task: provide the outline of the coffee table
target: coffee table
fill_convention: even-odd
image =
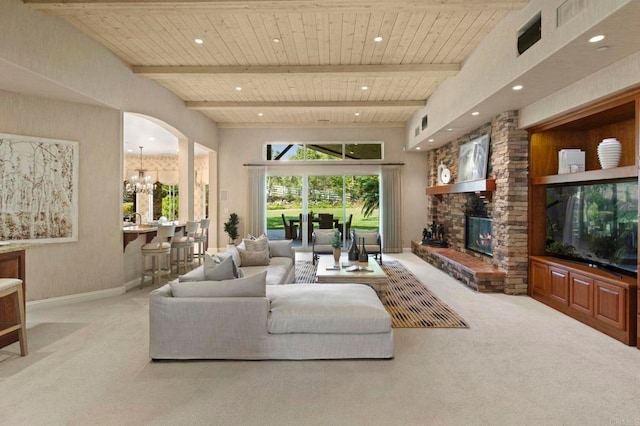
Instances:
[[[380,300],[384,302],[386,295],[386,289],[388,282],[388,277],[374,258],[369,258],[368,263],[360,262],[349,262],[346,256],[341,257],[340,262],[340,270],[326,269],[334,267],[334,261],[333,256],[329,255],[321,256],[318,261],[316,276],[317,283],[358,283],[368,285],[376,291]],[[351,272],[347,271],[346,264],[352,264],[367,267],[372,272],[362,271],[355,271]]]

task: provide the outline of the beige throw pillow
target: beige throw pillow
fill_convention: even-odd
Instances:
[[[269,249],[262,251],[239,250],[241,261],[243,266],[265,266],[269,265],[270,261],[269,256]]]

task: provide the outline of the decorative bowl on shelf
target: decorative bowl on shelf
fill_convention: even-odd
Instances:
[[[605,138],[598,146],[597,151],[600,164],[602,169],[606,169],[618,167],[622,151],[620,142],[615,138]]]

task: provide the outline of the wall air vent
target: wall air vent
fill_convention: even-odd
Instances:
[[[421,126],[422,130],[426,129],[428,125],[428,116],[426,115],[422,117]]]
[[[586,6],[586,0],[567,0],[559,6],[556,11],[557,17],[557,21],[556,25],[559,27],[567,22],[584,10]]]
[[[519,54],[522,54],[541,39],[541,15],[539,12],[535,17],[518,32],[517,47]]]

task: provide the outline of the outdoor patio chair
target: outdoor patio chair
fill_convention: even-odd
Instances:
[[[295,224],[287,221],[284,215],[285,214],[281,214],[284,227],[285,237],[285,239],[289,239],[293,240],[297,239],[298,235],[298,226]]]

